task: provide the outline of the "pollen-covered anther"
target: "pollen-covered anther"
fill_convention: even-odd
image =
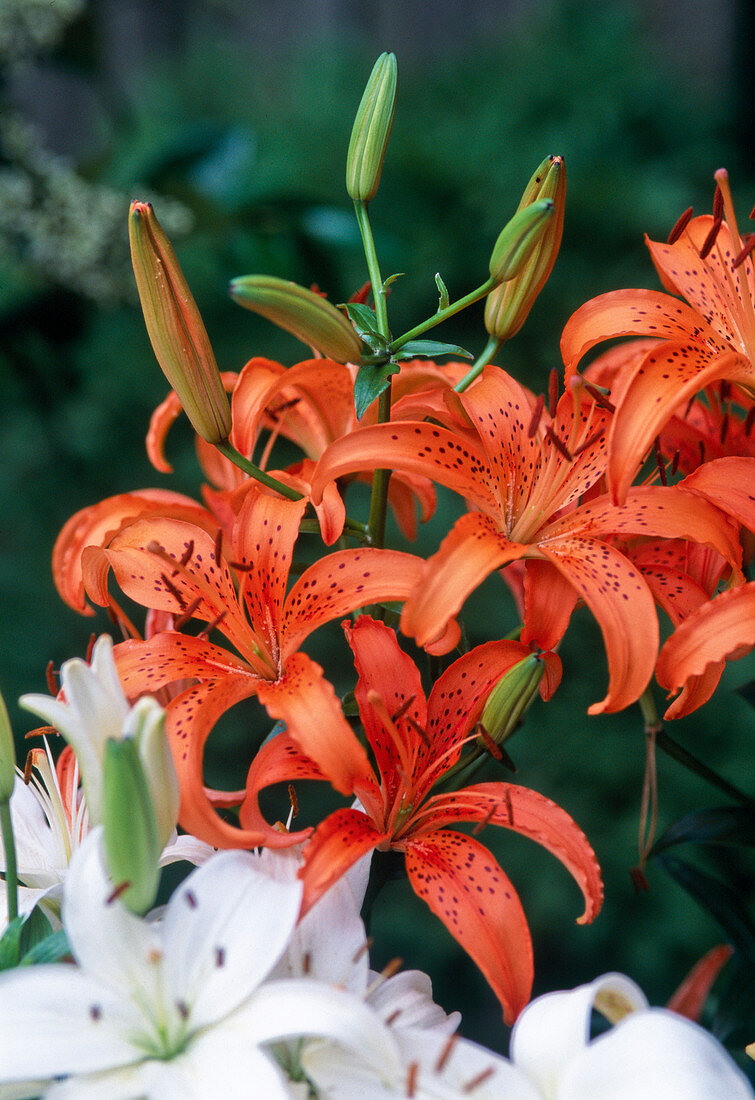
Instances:
[[[179,616],[174,619],[173,625],[175,630],[180,630],[194,615],[202,601],[202,596],[200,595],[190,602]]]
[[[251,573],[254,569],[254,564],[250,562],[241,562],[233,560],[229,560],[228,563],[235,571],[242,573]]]
[[[458,1041],[458,1035],[452,1033],[448,1038],[442,1049],[434,1066],[433,1071],[438,1074],[442,1072],[448,1062],[455,1047]]]
[[[214,545],[214,557],[216,565],[220,566],[222,558],[222,547],[224,531],[220,528],[219,528],[216,535]]]
[[[667,242],[670,245],[674,244],[680,237],[690,220],[693,214],[693,207],[689,206],[678,219],[670,231]]]
[[[755,248],[755,234],[748,234],[743,238],[744,243],[742,248],[733,259],[732,266],[735,269],[741,265],[751,254]]]
[[[593,433],[577,447],[573,450],[573,457],[575,458],[599,441],[601,437],[605,434],[605,428],[600,428]]]
[[[148,961],[151,965],[158,965],[162,961],[163,957],[163,952],[156,948],[152,948],[149,952],[147,957]]]
[[[28,739],[40,737],[60,736],[59,732],[56,727],[50,726],[41,726],[29,731],[24,735],[25,739]]]
[[[416,731],[426,746],[429,746],[431,742],[428,734],[411,716],[407,715],[406,720],[411,727]]]
[[[558,452],[568,461],[573,461],[573,456],[563,441],[559,437],[549,424],[546,429],[546,436],[552,443]]]
[[[719,232],[723,223],[722,216],[715,219],[708,234],[705,239],[699,253],[701,259],[705,259],[712,249],[716,241]]]
[[[224,609],[210,622],[205,627],[197,636],[197,638],[207,638],[210,632],[221,624],[228,614],[228,609]]]
[[[728,432],[730,420],[730,415],[727,410],[722,419],[719,434],[719,440],[722,446],[725,443]]]
[[[417,1081],[419,1069],[419,1063],[413,1061],[407,1068],[406,1095],[409,1098],[415,1097],[416,1093]]]
[[[89,1009],[89,1015],[91,1019],[95,1022],[99,1021],[102,1015],[102,1011],[101,1006],[97,1004],[92,1004]]]
[[[189,908],[196,909],[198,905],[197,899],[195,895],[191,890],[187,890],[184,896],[185,901]]]
[[[659,476],[662,485],[667,486],[667,477],[661,449],[660,438],[656,437],[654,441],[654,455]]]
[[[616,412],[616,407],[609,399],[607,395],[610,391],[596,385],[588,380],[583,379],[583,384],[584,388],[596,403],[600,407],[612,413]]]
[[[680,461],[681,453],[679,449],[677,449],[674,454],[671,465],[670,470],[671,475],[674,476],[678,470]]]
[[[312,956],[310,952],[306,952],[303,956],[302,961],[302,970],[305,975],[308,975],[311,971]]]
[[[410,709],[416,698],[416,694],[411,694],[391,715],[391,721],[395,723],[396,721],[405,716],[406,712]]]
[[[187,605],[182,593],[172,582],[166,574],[160,574],[160,578],[168,592],[175,598],[182,612],[184,612]]]
[[[109,905],[113,903],[117,900],[130,888],[131,883],[127,880],[117,884],[106,900],[106,904]]]
[[[399,1019],[402,1014],[403,1010],[401,1008],[397,1008],[385,1018],[385,1022],[388,1026],[392,1026]]]
[[[193,539],[188,542],[185,552],[180,559],[180,566],[185,568],[193,555],[194,549],[194,541]],[[179,575],[180,570],[177,566],[171,575],[173,577]]]
[[[471,1079],[462,1086],[462,1093],[471,1094],[494,1075],[495,1069],[493,1064]]]
[[[45,673],[48,690],[51,695],[57,696],[58,692],[58,686],[56,680],[56,673],[54,669],[54,663],[51,659],[47,664]]]
[[[217,946],[215,949],[215,966],[218,968],[222,968],[225,964],[226,954],[225,949],[221,946]]]
[[[755,422],[755,405],[753,405],[748,412],[747,416],[744,423],[744,431],[746,436],[749,437],[752,431],[753,425]]]
[[[400,971],[404,964],[404,960],[399,957],[393,957],[380,972],[381,977],[386,980],[392,977]]]
[[[299,396],[282,403],[274,408],[269,408],[265,410],[267,416],[274,420],[276,420],[283,413],[297,406],[302,400]]]
[[[480,721],[475,725],[475,731],[477,735],[484,743],[485,747],[491,756],[500,761],[503,755],[499,747]]]
[[[291,807],[291,814],[292,818],[297,818],[299,810],[298,805],[298,801],[294,786],[291,782],[288,786],[288,794]]]
[[[541,419],[544,407],[544,395],[540,394],[533,409],[532,416],[527,431],[528,438],[534,438]]]
[[[552,368],[549,377],[549,385],[548,389],[549,395],[549,413],[552,419],[555,417],[558,403],[559,379],[556,368]]]
[[[178,1000],[175,1002],[175,1006],[181,1018],[184,1020],[188,1019],[189,1015],[189,1009],[185,1002]]]
[[[35,755],[42,750],[36,749],[30,749],[25,760],[23,779],[24,784],[28,786],[31,780],[33,767],[35,766]]]
[[[713,206],[713,216],[715,220],[722,219],[724,214],[724,201],[722,192],[720,187],[717,183],[714,193]]]

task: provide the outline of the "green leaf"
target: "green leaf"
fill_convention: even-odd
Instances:
[[[678,857],[662,856],[657,860],[677,883],[717,921],[725,935],[738,950],[755,963],[755,925],[740,898],[727,884]]]
[[[35,965],[53,963],[57,962],[71,954],[71,950],[64,930],[60,930],[50,934],[47,938],[39,942],[21,958],[20,965]]]
[[[752,680],[747,683],[737,688],[736,692],[752,706],[755,707],[755,680]]]
[[[695,842],[748,846],[755,845],[755,811],[743,806],[733,807],[729,806],[699,810],[686,815],[674,823],[657,839],[650,852],[651,857],[677,844]]]
[[[21,950],[21,939],[26,916],[21,914],[9,923],[0,940],[0,971],[10,969],[19,965]]]
[[[433,358],[443,355],[452,355],[472,359],[473,354],[457,345],[429,340],[414,340],[406,343],[392,357],[395,361],[423,357]]]
[[[37,905],[30,912],[25,922],[22,934],[21,949],[23,955],[34,949],[39,944],[46,940],[52,933],[50,922],[41,908]]]
[[[397,364],[390,361],[381,366],[361,366],[358,372],[354,388],[354,396],[357,419],[361,418],[368,407],[390,384],[390,377],[400,369]]]
[[[445,284],[439,273],[436,273],[435,280],[439,293],[439,298],[438,313],[449,306],[450,302],[449,294]]]
[[[343,307],[358,336],[372,347],[377,340],[384,346],[386,341],[380,332],[375,311],[370,307],[362,303],[346,303]]]
[[[709,1027],[715,1036],[721,1043],[736,1042],[740,1045],[750,1041],[751,1029],[751,1022],[755,1017],[755,968],[750,960],[735,954],[727,967],[729,979],[718,998],[718,1003]]]
[[[8,926],[0,941],[0,971],[23,965],[29,953],[38,950],[51,936],[50,923],[42,910],[35,906],[30,913],[18,915]]]
[[[387,288],[394,282],[402,277],[406,274],[402,272],[391,274],[383,283],[383,291]]]

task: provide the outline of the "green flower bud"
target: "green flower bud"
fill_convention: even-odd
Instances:
[[[197,433],[208,442],[217,443],[227,438],[231,429],[231,410],[205,327],[172,248],[149,203],[132,202],[129,217],[129,235],[133,268],[148,334],[161,369],[178,396],[182,406]]]
[[[531,654],[522,659],[504,674],[491,692],[486,702],[479,722],[490,739],[500,745],[508,739],[517,727],[534,699],[546,668],[546,663],[538,654]],[[481,745],[485,743],[484,738],[477,738]]]
[[[397,76],[397,65],[395,55],[391,53],[383,53],[376,61],[361,100],[353,127],[347,156],[346,183],[347,192],[354,201],[369,202],[377,192],[385,154],[395,115]]]
[[[136,702],[130,712],[123,731],[124,737],[133,737],[146,780],[157,823],[158,837],[161,851],[169,841],[176,827],[179,809],[180,795],[179,783],[165,729],[165,712],[155,699],[144,697]]]
[[[542,163],[531,179],[523,195],[519,210],[546,198],[554,203],[554,216],[547,222],[544,232],[517,277],[497,287],[488,295],[484,315],[486,331],[500,341],[509,340],[522,326],[533,304],[548,278],[559,250],[563,229],[566,186],[566,174],[563,158],[551,156]]]
[[[10,798],[14,787],[16,759],[13,735],[8,713],[1,692],[0,695],[0,802],[7,802]]]
[[[340,363],[358,362],[361,352],[361,343],[353,328],[345,316],[322,296],[293,282],[267,275],[251,275],[234,279],[229,286],[231,297],[242,306],[260,314],[330,359]]]
[[[156,817],[147,782],[134,739],[128,738],[123,740],[109,739],[105,747],[104,770],[104,807],[103,818],[105,859],[109,874],[125,905],[134,913],[143,914],[152,906],[156,897],[159,883],[159,859],[162,849],[160,842]]]
[[[545,199],[530,204],[518,210],[502,230],[494,246],[489,265],[490,274],[498,282],[504,282],[517,276],[524,266],[541,240],[554,213],[553,200]]]

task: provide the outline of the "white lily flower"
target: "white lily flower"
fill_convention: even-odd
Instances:
[[[533,1001],[520,1016],[512,1032],[510,1062],[463,1040],[442,1040],[438,1033],[408,1029],[395,1033],[404,1062],[394,1077],[385,1065],[360,1063],[354,1053],[323,1042],[310,1044],[302,1054],[302,1066],[328,1100],[346,1100],[357,1095],[363,1100],[412,1095],[423,1100],[500,1100],[664,1100],[751,1100],[755,1094],[746,1077],[708,1032],[670,1010],[649,1008],[640,988],[623,975],[609,974],[572,991],[548,994]],[[606,1033],[590,1041],[592,1011],[597,1008],[614,1026]]]
[[[4,1056],[0,1060],[0,1083],[22,1097],[21,1084],[47,1079],[46,1100],[101,1098],[129,1100],[137,1096],[153,1100],[203,1100],[214,1095],[229,1100],[247,1098],[253,1081],[255,1095],[275,1100],[293,1093],[266,1045],[304,1035],[324,1036],[355,1050],[361,1060],[397,1068],[401,1059],[392,1034],[358,998],[309,979],[265,981],[286,947],[298,917],[302,887],[300,881],[279,882],[262,872],[255,857],[240,851],[218,853],[188,877],[171,898],[160,921],[140,920],[115,899],[102,862],[99,830],[94,830],[75,854],[64,887],[63,922],[78,967],[63,965],[25,967],[0,974],[0,1031]]]
[[[89,832],[90,822],[86,802],[78,786],[79,778],[78,766],[71,750],[65,750],[55,767],[46,738],[43,747],[32,750],[32,764],[27,784],[22,773],[18,771],[10,802],[17,862],[19,914],[28,913],[38,902],[54,928],[60,927],[62,888],[72,856]],[[189,835],[177,836],[175,829],[159,859],[160,866],[183,860],[197,865],[208,859],[216,851],[211,846]],[[4,881],[0,879],[0,925],[7,923],[7,889]],[[0,845],[0,872],[5,870],[5,852]]]

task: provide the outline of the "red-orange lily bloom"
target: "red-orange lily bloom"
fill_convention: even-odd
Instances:
[[[620,710],[638,698],[651,678],[659,643],[658,625],[651,592],[637,569],[613,543],[631,536],[678,538],[709,544],[737,569],[741,556],[735,526],[712,505],[676,487],[652,486],[632,489],[624,507],[616,507],[607,495],[594,496],[606,464],[606,431],[612,414],[583,392],[569,388],[561,398],[552,421],[514,379],[495,367],[488,367],[483,378],[458,398],[479,441],[428,423],[398,423],[363,429],[331,446],[317,468],[312,485],[313,496],[343,471],[374,466],[389,456],[391,467],[422,473],[460,493],[475,510],[460,518],[425,568],[420,584],[404,606],[400,628],[423,645],[434,642],[471,592],[488,574],[514,561],[526,559],[524,628],[521,641],[552,650],[564,633],[577,600],[582,596],[600,625],[606,649],[610,678],[606,698],[590,707],[590,713]]]
[[[180,680],[199,681],[169,702],[167,727],[181,784],[180,822],[186,830],[218,847],[250,847],[261,843],[285,845],[308,834],[268,834],[236,828],[220,818],[213,807],[238,804],[244,792],[207,791],[203,781],[203,749],[220,714],[242,699],[255,695],[274,712],[279,696],[312,727],[306,746],[307,755],[328,772],[338,790],[351,791],[353,779],[348,763],[324,731],[335,697],[319,666],[300,650],[301,643],[318,626],[364,605],[383,600],[403,600],[418,581],[424,562],[408,554],[390,550],[358,549],[335,552],[308,567],[286,593],[293,549],[306,501],[287,501],[252,485],[238,515],[228,556],[204,529],[183,521],[148,516],[122,528],[105,548],[92,546],[83,552],[85,584],[91,599],[103,606],[109,605],[108,575],[111,568],[122,591],[139,604],[173,614],[177,626],[195,619],[217,629],[235,649],[235,653],[210,642],[204,634],[193,636],[175,630],[163,631],[144,641],[127,641],[116,647],[117,668],[128,695],[151,693]]]
[[[589,349],[608,338],[631,335],[659,338],[663,341],[639,360],[624,391],[609,437],[608,483],[616,501],[622,501],[647,450],[669,417],[699,390],[724,378],[755,394],[755,273],[751,256],[745,256],[725,171],[716,172],[721,209],[718,215],[693,218],[671,245],[645,239],[666,290],[686,298],[685,302],[662,292],[634,289],[610,292],[585,303],[569,320],[562,335],[561,348],[568,376]]]
[[[534,839],[560,859],[577,881],[585,897],[585,910],[578,923],[590,922],[602,905],[602,885],[598,863],[587,839],[566,811],[537,792],[505,782],[479,783],[459,790],[433,794],[431,789],[456,763],[490,692],[502,675],[531,651],[514,641],[487,642],[461,657],[442,674],[426,700],[416,664],[400,650],[392,630],[364,615],[351,627],[345,627],[359,676],[355,694],[375,765],[374,771],[362,746],[337,707],[322,734],[341,746],[341,754],[351,762],[352,788],[359,804],[333,813],[318,826],[304,850],[304,912],[365,853],[373,850],[402,852],[411,887],[442,921],[483,972],[501,1002],[505,1021],[512,1022],[529,999],[533,975],[532,947],[528,926],[517,894],[501,867],[479,840],[449,830],[447,826],[467,822],[498,825]],[[265,758],[241,812],[241,822],[251,829],[264,826],[256,803],[260,787],[287,778],[332,778],[328,769],[309,768],[291,739],[304,746],[311,735],[311,719],[294,705],[280,696],[278,712],[288,729],[263,747]],[[560,679],[560,663],[554,654],[542,655],[550,667],[541,685],[549,695]]]

